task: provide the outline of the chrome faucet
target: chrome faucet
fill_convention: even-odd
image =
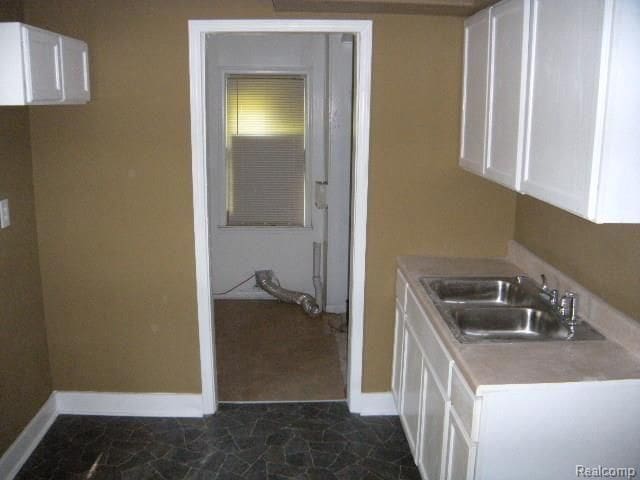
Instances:
[[[575,326],[577,323],[577,295],[573,292],[567,291],[560,300],[559,309],[558,307],[559,313],[565,322],[570,326]]]
[[[578,322],[577,309],[578,297],[574,292],[568,291],[560,297],[559,289],[549,289],[549,288],[545,274],[541,274],[541,281],[540,286],[536,285],[539,295],[548,301],[548,302],[553,309],[570,328],[575,327]],[[527,277],[518,277],[519,281],[521,282]]]

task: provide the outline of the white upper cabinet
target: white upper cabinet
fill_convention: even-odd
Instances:
[[[637,117],[640,105],[640,3],[636,0],[576,0],[565,2],[550,0],[534,0],[532,11],[532,30],[528,106],[528,124],[523,183],[523,192],[598,223],[611,222],[640,223],[640,129]]]
[[[519,188],[521,171],[524,137],[524,106],[525,102],[529,17],[529,4],[527,0],[508,0],[480,12],[465,21],[463,99],[460,165],[466,169],[514,189]]]
[[[460,166],[472,172],[482,175],[484,171],[484,160],[486,139],[485,135],[487,99],[488,64],[489,54],[489,15],[487,10],[478,13],[465,21],[464,32],[464,43],[465,47],[464,62],[463,97],[460,160]]]
[[[29,105],[86,103],[90,98],[89,88],[88,51],[86,43],[51,32],[16,22],[0,23],[0,60],[4,66],[0,73],[0,105]]]
[[[63,83],[65,87],[65,97],[64,99],[66,103],[84,103],[89,101],[90,97],[88,60],[88,49],[86,43],[78,40],[66,37],[61,37],[62,67],[62,73]]]
[[[490,10],[489,96],[488,101],[487,144],[485,173],[486,177],[512,189],[519,189],[520,183],[525,125],[525,103],[529,16],[529,2],[524,0],[512,0],[500,3]]]
[[[488,56],[479,54],[479,59],[486,62],[489,75],[485,126],[478,127],[471,123],[463,124],[462,152],[467,139],[485,135],[483,166],[473,171],[517,191],[522,192],[597,223],[640,223],[640,124],[637,120],[640,100],[640,1],[631,0],[506,0],[485,10],[490,18],[489,31],[490,46]],[[466,57],[475,54],[465,36],[465,70],[475,63]],[[465,71],[464,91],[477,88],[469,84]],[[465,128],[477,128],[475,133],[465,132]],[[468,169],[465,159],[461,158],[461,166]]]
[[[26,94],[27,103],[46,102],[60,102],[63,98],[60,48],[60,44],[58,35],[42,30],[22,27],[23,36],[23,54]]]
[[[592,178],[597,175],[597,166],[595,138],[600,86],[600,66],[606,53],[602,51],[603,23],[605,2],[601,0],[583,0],[564,2],[553,0],[534,0],[533,4],[529,91],[528,99],[529,121],[523,183],[523,192],[583,216],[588,216],[590,188]]]

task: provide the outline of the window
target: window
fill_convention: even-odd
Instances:
[[[226,224],[230,226],[305,226],[306,167],[305,148],[306,111],[305,104],[305,77],[298,75],[243,75],[227,75],[226,86]]]

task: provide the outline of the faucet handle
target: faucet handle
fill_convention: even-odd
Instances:
[[[560,300],[560,313],[565,320],[571,325],[576,325],[577,309],[577,295],[573,292],[567,291]]]

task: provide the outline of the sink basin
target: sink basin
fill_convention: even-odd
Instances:
[[[506,307],[504,308],[476,308],[468,309],[464,308],[451,310],[451,317],[454,324],[458,329],[461,337],[468,341],[476,339],[519,341],[517,340],[533,341],[559,339],[557,340],[566,340],[570,333],[567,327],[552,313],[532,308]]]
[[[571,340],[595,340],[604,338],[586,322],[580,321],[572,330],[568,327],[551,304],[542,299],[538,287],[527,277],[421,277],[421,283],[439,311],[456,339],[463,343]]]
[[[440,278],[432,279],[424,277],[420,280],[430,294],[437,296],[437,300],[445,303],[458,304],[469,303],[507,305],[520,305],[532,303],[537,299],[531,297],[519,284],[516,278],[509,277],[491,278],[474,277],[462,278]]]

